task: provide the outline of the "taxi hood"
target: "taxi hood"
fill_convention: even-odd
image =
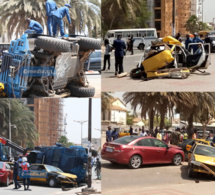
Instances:
[[[73,179],[77,179],[77,176],[72,174],[66,173],[56,172],[59,174],[63,176],[65,176]]]
[[[195,158],[196,161],[210,165],[215,166],[215,157],[212,157],[200,155],[194,154]]]

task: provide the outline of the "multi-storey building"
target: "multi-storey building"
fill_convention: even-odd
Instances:
[[[39,135],[38,139],[35,143],[35,146],[50,146],[55,144],[60,136],[63,134],[64,130],[64,122],[63,105],[63,101],[62,99],[54,98],[37,98],[33,99],[27,99],[27,103],[29,107],[35,114],[35,124]]]

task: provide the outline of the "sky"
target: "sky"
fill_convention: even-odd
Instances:
[[[215,19],[215,14],[214,10],[215,6],[215,0],[204,0],[203,7],[203,18],[204,22],[212,22],[213,20],[214,17]]]
[[[82,120],[87,120],[87,122],[83,124],[83,138],[89,137],[88,136],[88,111],[89,99],[87,98],[80,98],[82,99],[76,98],[67,98],[69,99],[64,99],[64,115],[67,114],[67,124],[66,128],[67,136],[70,142],[72,142],[76,144],[81,144],[81,124],[73,121],[75,120],[77,121]],[[93,98],[92,101],[92,138],[101,138],[101,102],[100,98]],[[100,130],[95,130],[95,129],[99,129]]]

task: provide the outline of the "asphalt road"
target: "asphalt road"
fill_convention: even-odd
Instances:
[[[94,98],[100,98],[101,96],[101,75],[97,72],[94,74],[87,74],[87,78],[90,86],[95,87],[95,93]]]
[[[114,76],[115,70],[115,65],[114,54],[112,51],[111,62],[111,70],[102,72],[102,91],[106,91],[113,92],[117,91],[126,92],[147,91],[145,92],[152,91],[175,91],[179,92],[184,91],[215,91],[214,79],[215,71],[215,53],[211,54],[211,61],[212,63],[207,70],[211,75],[203,75],[200,73],[191,74],[187,79],[169,79],[167,78],[150,80],[148,81],[136,80],[132,79],[128,76],[123,78],[117,78]],[[144,53],[138,50],[134,50],[134,55],[130,55],[128,51],[124,61],[124,71],[130,73],[131,69],[135,68]],[[103,59],[102,61],[102,67],[103,65]]]
[[[151,165],[143,166],[138,169],[130,169],[125,165],[113,165],[107,161],[103,161],[102,166],[102,194],[105,195],[114,194],[121,195],[183,195],[197,195],[208,194],[206,195],[214,194],[214,182],[213,178],[203,175],[199,175],[194,179],[190,179],[187,174],[187,162],[183,162],[182,166],[164,165]],[[208,185],[206,189],[200,187]],[[190,189],[189,191],[186,189]]]

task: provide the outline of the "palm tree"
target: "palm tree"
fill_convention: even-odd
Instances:
[[[102,103],[101,107],[102,113],[103,115],[103,119],[104,117],[106,112],[110,110],[111,108],[111,104],[114,99],[114,97],[107,92],[102,92],[101,97],[101,102],[102,100],[101,105]]]

